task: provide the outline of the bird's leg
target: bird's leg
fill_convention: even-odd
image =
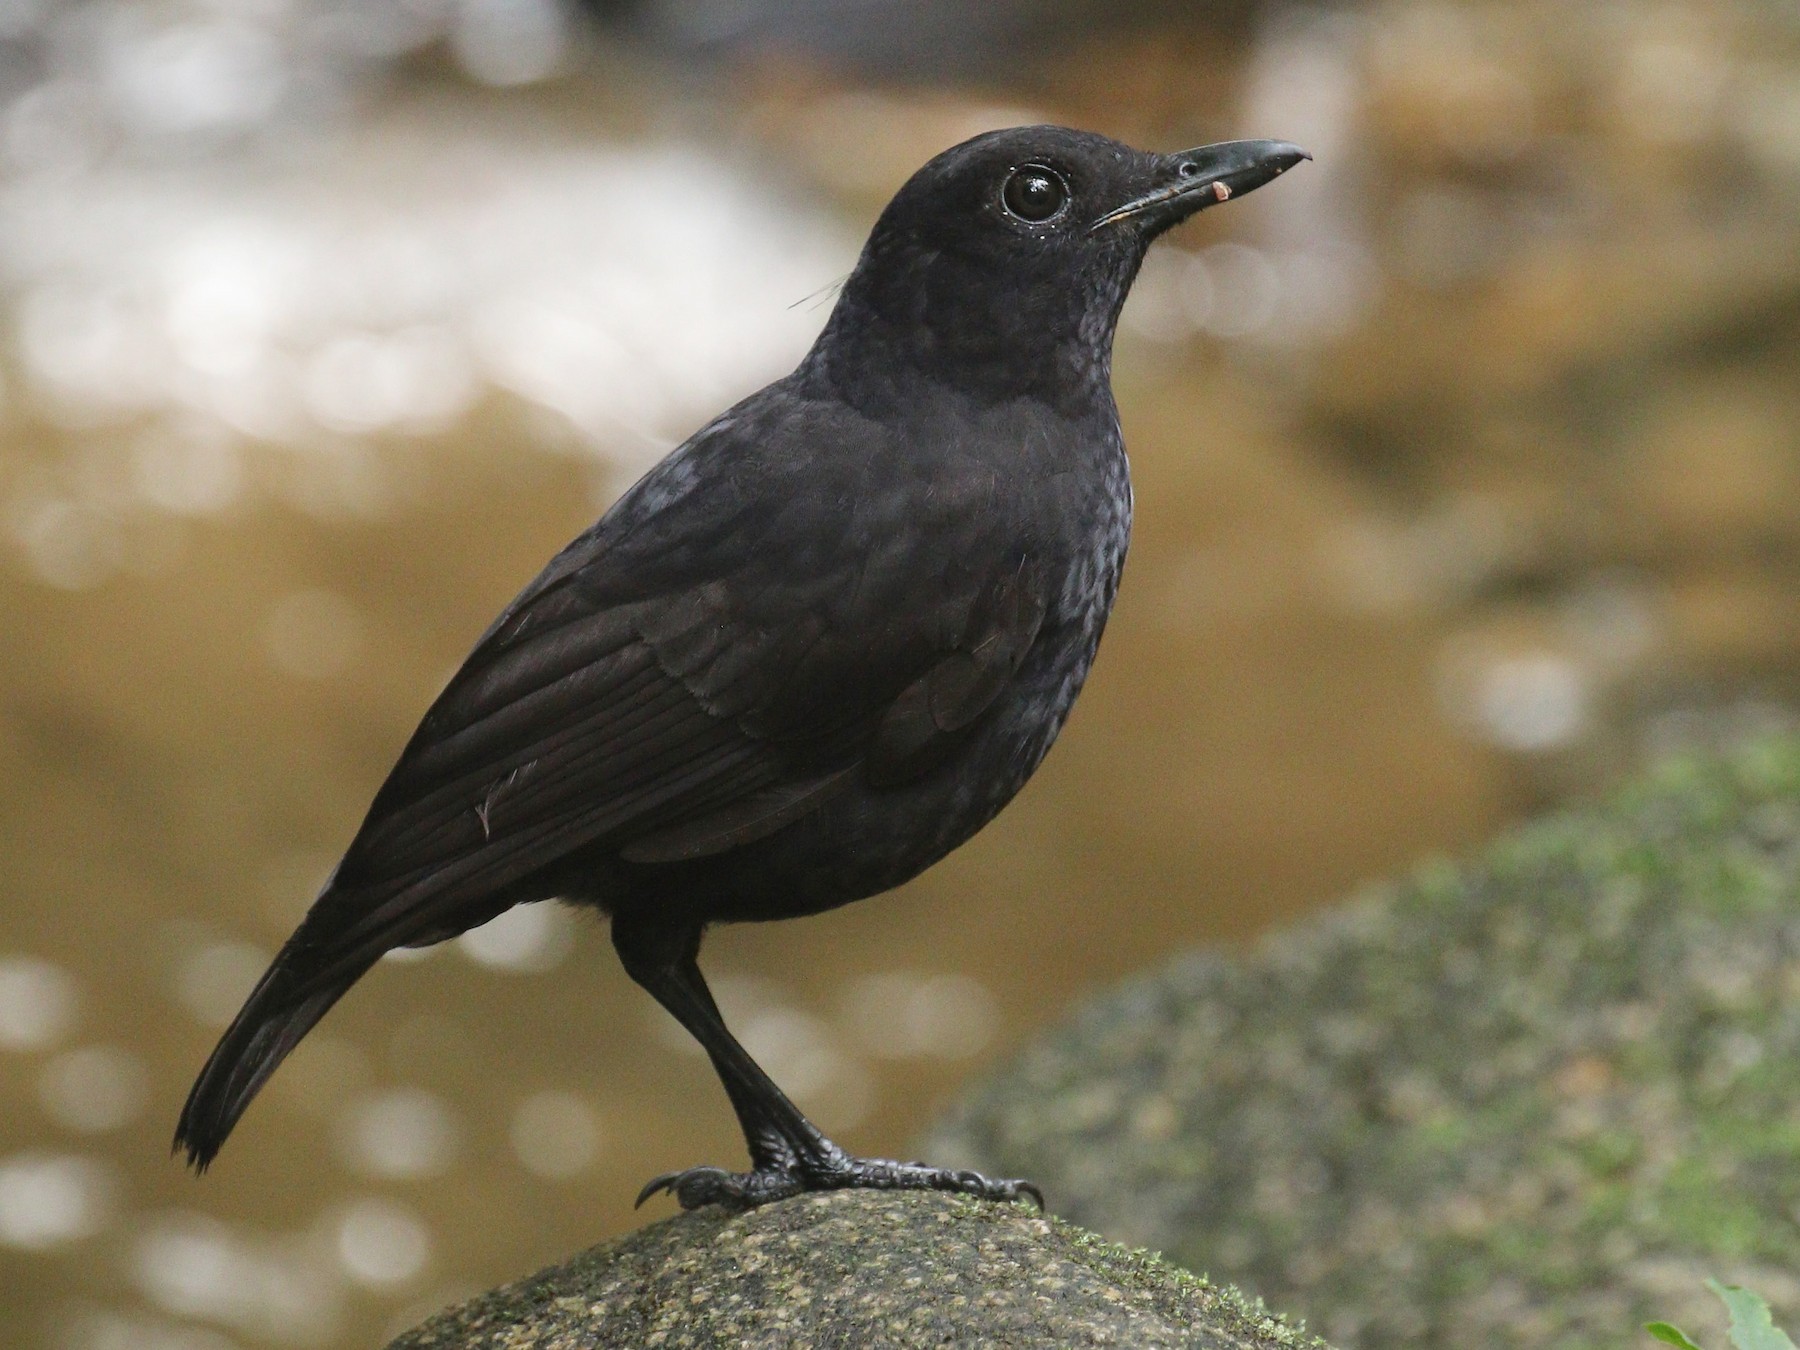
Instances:
[[[614,944],[628,973],[666,1008],[705,1048],[735,1108],[751,1156],[752,1170],[742,1174],[704,1166],[654,1178],[639,1195],[638,1203],[661,1190],[668,1190],[686,1210],[713,1203],[740,1210],[808,1191],[853,1188],[946,1190],[1006,1201],[1028,1196],[1042,1206],[1042,1196],[1030,1182],[990,1179],[977,1173],[851,1156],[818,1130],[756,1063],[726,1027],[697,964],[700,927],[674,930],[665,924],[637,923],[618,915],[612,925]]]
[[[743,1130],[754,1169],[759,1172],[787,1172],[794,1166],[794,1152],[786,1131],[770,1120],[763,1099],[745,1088],[697,1025],[714,1024],[727,1042],[737,1045],[724,1026],[721,1014],[698,969],[697,956],[703,930],[697,925],[679,930],[660,925],[634,925],[616,918],[612,930],[615,945],[626,971],[689,1031],[706,1051],[726,1091]],[[769,1088],[797,1118],[800,1113],[770,1081]],[[647,1188],[638,1204],[652,1192]]]
[[[754,1170],[786,1172],[794,1170],[797,1159],[788,1132],[773,1120],[765,1105],[765,1098],[760,1097],[737,1076],[714,1049],[706,1046],[708,1055],[727,1093],[744,1134]],[[724,1031],[722,1015],[697,965],[699,935],[697,930],[692,945],[675,972],[684,990],[701,1000],[710,1019]],[[805,1118],[770,1080],[765,1080],[770,1089],[795,1119],[805,1124]],[[692,1031],[692,1026],[683,1019],[683,1025]]]

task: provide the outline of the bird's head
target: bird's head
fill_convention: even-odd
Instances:
[[[816,351],[833,365],[866,360],[902,362],[973,392],[1012,397],[1051,390],[1073,394],[1108,376],[1112,336],[1120,308],[1147,248],[1156,237],[1198,212],[1256,189],[1310,155],[1296,146],[1279,141],[1234,141],[1168,154],[1142,152],[1097,134],[1051,126],[1031,126],[988,133],[954,146],[919,169],[882,212]]]

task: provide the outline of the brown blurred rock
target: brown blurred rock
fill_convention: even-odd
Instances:
[[[1705,557],[1747,556],[1800,535],[1800,407],[1789,389],[1751,375],[1722,379],[1716,376],[1684,379],[1650,403],[1635,443],[1642,449],[1620,473],[1626,503],[1649,516],[1649,524],[1669,550]]]

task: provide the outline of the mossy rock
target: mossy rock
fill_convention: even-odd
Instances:
[[[1329,1350],[1323,1343],[1220,1288],[1145,1253],[1128,1251],[1025,1207],[934,1194],[839,1192],[795,1199],[736,1216],[710,1208],[653,1225],[438,1315],[393,1342],[388,1350],[706,1350],[925,1347],[1188,1347],[1207,1350]]]
[[[1190,955],[1095,1002],[971,1095],[923,1147],[935,1161],[1033,1178],[1059,1213],[1119,1240],[1155,1246],[1183,1265],[1236,1281],[1346,1346],[1547,1347],[1629,1343],[1650,1316],[1706,1327],[1719,1317],[1699,1281],[1710,1273],[1760,1289],[1790,1322],[1800,1305],[1800,740],[1772,738],[1723,757],[1673,762],[1604,807],[1574,811],[1515,832],[1465,869],[1442,865],[1266,942],[1248,957]]]

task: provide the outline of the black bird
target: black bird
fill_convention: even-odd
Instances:
[[[683,1205],[751,1206],[805,1191],[844,1187],[931,1188],[1005,1199],[1038,1194],[1029,1183],[847,1155],[801,1113],[726,1029],[695,960],[708,924],[812,915],[901,884],[970,838],[1020,789],[1055,739],[1087,674],[1116,592],[1129,535],[1132,493],[1110,381],[1112,334],[1150,241],[1201,209],[1257,188],[1308,156],[1290,143],[1247,140],[1155,155],[1085,132],[1038,125],[979,135],[921,168],[883,211],[819,339],[795,371],[727,410],[662,461],[544,569],[494,622],[422,720],[337,868],[203,1067],[181,1115],[174,1142],[203,1171],[267,1077],[345,991],[391,948],[439,943],[518,905],[557,897],[606,912],[621,963],[706,1048],[741,1123],[753,1168],[741,1174],[705,1166],[655,1178],[638,1200],[666,1188]]]

